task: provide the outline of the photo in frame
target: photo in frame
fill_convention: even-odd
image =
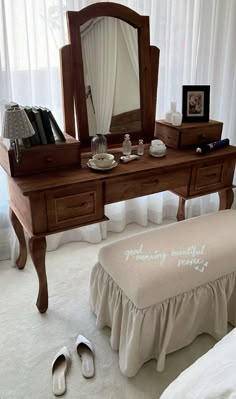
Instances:
[[[183,122],[209,122],[210,95],[210,85],[194,85],[189,86],[187,85],[183,85],[182,104]]]

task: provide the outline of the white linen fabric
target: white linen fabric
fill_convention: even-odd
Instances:
[[[139,66],[138,59],[139,61],[138,44],[138,39],[137,30],[132,27],[125,22],[120,20],[119,22],[123,35],[128,51],[133,68],[137,79],[139,82]]]
[[[235,328],[228,334],[209,351],[201,357],[191,366],[181,373],[177,379],[169,385],[167,389],[163,393],[159,399],[213,399],[217,398],[228,399],[236,399],[236,330]]]
[[[151,359],[157,359],[157,370],[161,372],[164,368],[166,354],[173,352],[189,344],[201,333],[208,333],[216,339],[221,339],[227,332],[227,321],[236,326],[236,266],[235,262],[236,252],[236,238],[234,234],[236,215],[236,210],[228,210],[202,216],[139,234],[103,247],[99,252],[98,260],[91,274],[90,289],[90,300],[93,312],[97,315],[97,324],[99,328],[106,326],[111,328],[111,347],[119,352],[119,362],[122,373],[130,377],[135,375],[143,363]]]
[[[112,114],[113,103],[115,88],[116,73],[117,53],[117,20],[114,18],[107,17],[105,18],[100,18],[97,23],[94,24],[92,29],[87,32],[85,31],[82,37],[82,50],[86,65],[89,82],[91,83],[91,87],[95,110],[96,126],[96,132],[93,133],[104,134],[109,132]]]
[[[215,1],[193,0],[189,3],[185,0],[172,1],[152,0],[112,0],[125,5],[141,14],[150,16],[150,31],[151,43],[160,48],[160,61],[156,118],[161,119],[169,109],[170,101],[176,101],[178,110],[181,110],[181,93],[183,84],[211,84],[210,117],[224,122],[223,137],[230,137],[232,145],[236,143],[236,72],[235,30],[236,24],[236,2],[232,0],[221,0]],[[90,0],[68,0],[28,1],[0,0],[0,120],[3,113],[4,103],[12,100],[21,104],[44,105],[52,110],[58,122],[62,126],[62,110],[60,85],[59,48],[68,42],[65,10],[79,10],[87,5],[100,1]],[[136,222],[145,227],[149,221],[160,224],[165,217],[176,217],[177,199],[172,193],[164,193],[111,205],[106,208],[107,215],[112,218],[107,225],[93,226],[85,230],[61,233],[48,238],[48,249],[52,249],[70,240],[86,240],[93,242],[106,238],[106,230],[122,231],[128,223]],[[187,202],[187,218],[216,210],[218,206],[218,196],[214,194],[200,199],[194,199]],[[1,185],[1,198],[4,197],[4,218],[8,212],[6,187]],[[5,179],[2,169],[1,176]],[[10,254],[10,244],[7,250]]]

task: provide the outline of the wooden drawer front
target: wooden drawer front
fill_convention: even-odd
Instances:
[[[195,145],[199,144],[208,143],[214,141],[220,140],[221,138],[222,128],[222,124],[220,123],[216,125],[212,125],[201,127],[185,129],[181,132],[180,147],[186,147]]]
[[[200,192],[208,192],[222,188],[232,184],[233,175],[234,171],[234,162],[226,162],[220,161],[222,162],[211,164],[205,164],[201,166],[193,168],[190,187],[190,195],[196,194]]]
[[[131,176],[129,178],[117,179],[110,182],[106,182],[105,199],[106,204],[129,199],[150,194],[167,190],[169,190],[187,185],[189,183],[190,175],[190,169],[183,170],[172,170],[174,171],[157,175],[155,171],[142,173]]]
[[[57,142],[54,144],[42,145],[34,146],[30,148],[20,148],[20,150],[22,161],[18,163],[16,161],[14,151],[13,149],[7,149],[0,138],[0,154],[1,164],[10,176],[25,176],[63,167],[81,167],[80,143],[72,137],[64,133],[66,140],[65,142]]]
[[[59,230],[63,228],[67,228],[82,225],[86,223],[102,219],[104,215],[102,199],[102,188],[101,184],[95,184],[94,186],[86,187],[80,185],[76,185],[69,188],[63,189],[64,188],[53,190],[47,193],[48,226],[49,230]]]
[[[156,121],[155,126],[155,136],[164,141],[168,147],[177,148],[195,147],[200,144],[216,141],[221,139],[223,124],[222,122],[214,121],[210,121],[206,123],[184,123],[179,126],[174,126],[162,120],[163,121]]]
[[[80,194],[76,194],[69,196],[55,199],[57,212],[57,221],[60,223],[72,219],[80,217],[86,217],[95,214],[96,192],[93,191]]]
[[[40,147],[44,147],[44,151],[40,148],[39,151],[33,150],[31,153],[30,149],[24,152],[22,156],[22,162],[17,164],[13,163],[14,176],[18,176],[30,174],[43,172],[51,169],[60,167],[79,166],[80,162],[80,158],[79,147],[73,146],[68,146],[68,148],[56,146],[53,144],[49,145],[41,146]],[[53,148],[49,149],[51,145]]]
[[[156,137],[164,142],[166,145],[167,146],[171,148],[178,148],[179,144],[179,132],[171,127],[164,125],[160,124],[157,122],[156,121],[155,128],[155,137]]]

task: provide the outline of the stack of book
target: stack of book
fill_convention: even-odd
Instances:
[[[25,106],[24,109],[30,121],[36,134],[29,138],[23,139],[23,143],[24,147],[28,148],[32,146],[38,145],[42,145],[53,144],[57,141],[65,142],[66,140],[63,134],[52,113],[48,108],[42,107],[33,107]]]

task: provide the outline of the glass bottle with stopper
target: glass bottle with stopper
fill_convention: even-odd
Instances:
[[[107,151],[107,141],[106,137],[102,134],[98,134],[92,138],[91,143],[91,149],[92,155],[94,155],[100,153],[106,153]]]
[[[143,155],[144,153],[144,148],[143,139],[139,139],[139,141],[137,149],[137,154],[139,155]]]
[[[122,147],[122,151],[123,155],[130,155],[131,153],[131,144],[132,146],[130,139],[130,134],[125,134],[123,143]]]

